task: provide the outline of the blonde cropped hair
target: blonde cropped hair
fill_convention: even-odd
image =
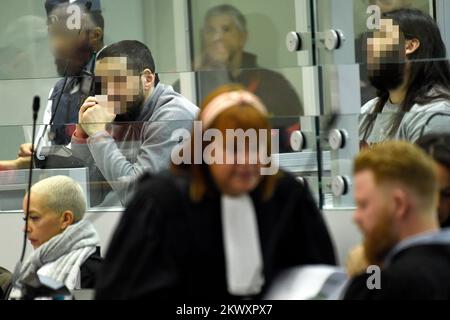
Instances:
[[[72,179],[66,176],[55,176],[40,181],[33,185],[31,189],[31,196],[37,194],[43,197],[43,205],[48,209],[58,214],[62,214],[66,211],[71,211],[74,216],[74,222],[78,222],[83,219],[86,209],[86,198],[80,185]]]

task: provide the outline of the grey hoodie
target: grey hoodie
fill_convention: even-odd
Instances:
[[[90,169],[91,189],[93,184],[106,180],[117,194],[123,205],[129,198],[136,180],[144,171],[155,173],[170,167],[172,150],[180,141],[176,138],[172,138],[173,132],[177,129],[183,128],[190,131],[199,109],[184,97],[174,91],[172,87],[159,83],[155,88],[151,96],[145,103],[138,117],[131,122],[116,122],[107,126],[107,130],[94,134],[86,140],[72,136],[72,149],[78,156],[82,156],[89,165]],[[100,197],[91,191],[91,197]],[[100,188],[93,188],[102,193]]]
[[[369,144],[376,144],[391,139],[406,140],[414,143],[422,136],[432,132],[449,132],[450,116],[450,102],[445,100],[438,99],[427,105],[421,105],[415,104],[410,111],[405,114],[396,133],[392,136],[388,135],[390,128],[390,123],[400,108],[400,106],[392,104],[388,101],[383,108],[382,112],[378,114],[372,129],[365,138],[365,132],[360,132],[360,141],[366,140]],[[361,112],[362,116],[360,120],[360,125],[363,123],[368,113],[372,113],[379,98],[374,98],[362,107]]]

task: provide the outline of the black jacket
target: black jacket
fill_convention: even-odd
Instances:
[[[100,247],[97,247],[96,252],[91,255],[80,267],[81,285],[81,289],[91,289],[95,288],[97,278],[103,262],[103,258],[101,256]]]
[[[227,291],[224,250],[222,240],[221,211],[220,194],[213,189],[199,204],[191,201],[189,194],[189,177],[183,177],[164,174],[152,177],[148,175],[143,179],[135,196],[127,208],[112,240],[96,287],[97,299],[149,299],[164,300],[174,298],[192,298],[228,300],[237,298],[229,295]],[[335,264],[334,250],[325,224],[309,191],[291,176],[283,173],[279,180],[272,198],[264,203],[261,199],[261,190],[257,189],[251,195],[256,211],[263,257],[265,284],[269,286],[274,277],[282,270],[296,265],[313,264]]]
[[[394,256],[388,266],[383,269],[380,274],[380,278],[381,290],[369,290],[367,286],[367,280],[373,274],[363,274],[353,279],[346,292],[344,299],[349,300],[450,300],[450,244],[423,244],[404,249]]]

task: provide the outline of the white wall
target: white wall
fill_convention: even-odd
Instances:
[[[16,214],[0,214],[0,266],[7,268],[9,270],[13,270],[16,263],[19,258],[22,246],[22,235],[21,231],[23,226],[22,214],[14,213]],[[326,220],[335,243],[340,261],[345,261],[346,256],[349,249],[360,242],[360,237],[359,233],[352,222],[352,212],[346,211],[331,211],[325,213]],[[88,214],[87,218],[93,222],[101,238],[102,253],[104,254],[107,250],[109,241],[115,227],[121,216],[121,212],[106,212],[102,213],[98,212]],[[27,253],[31,252],[31,247],[28,245]]]

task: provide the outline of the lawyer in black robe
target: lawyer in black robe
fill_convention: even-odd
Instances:
[[[142,178],[137,193],[127,208],[113,238],[97,283],[96,299],[152,299],[161,300],[177,298],[217,299],[221,301],[236,298],[228,293],[225,265],[225,257],[222,235],[220,194],[210,179],[207,193],[201,202],[193,202],[189,195],[190,175],[168,173],[157,176],[146,176]],[[299,265],[322,264],[335,264],[335,257],[332,243],[323,219],[308,189],[288,173],[281,173],[277,180],[273,195],[269,200],[263,201],[261,186],[257,188],[250,194],[256,213],[263,259],[263,270],[265,281],[261,296],[278,273],[284,269]]]

